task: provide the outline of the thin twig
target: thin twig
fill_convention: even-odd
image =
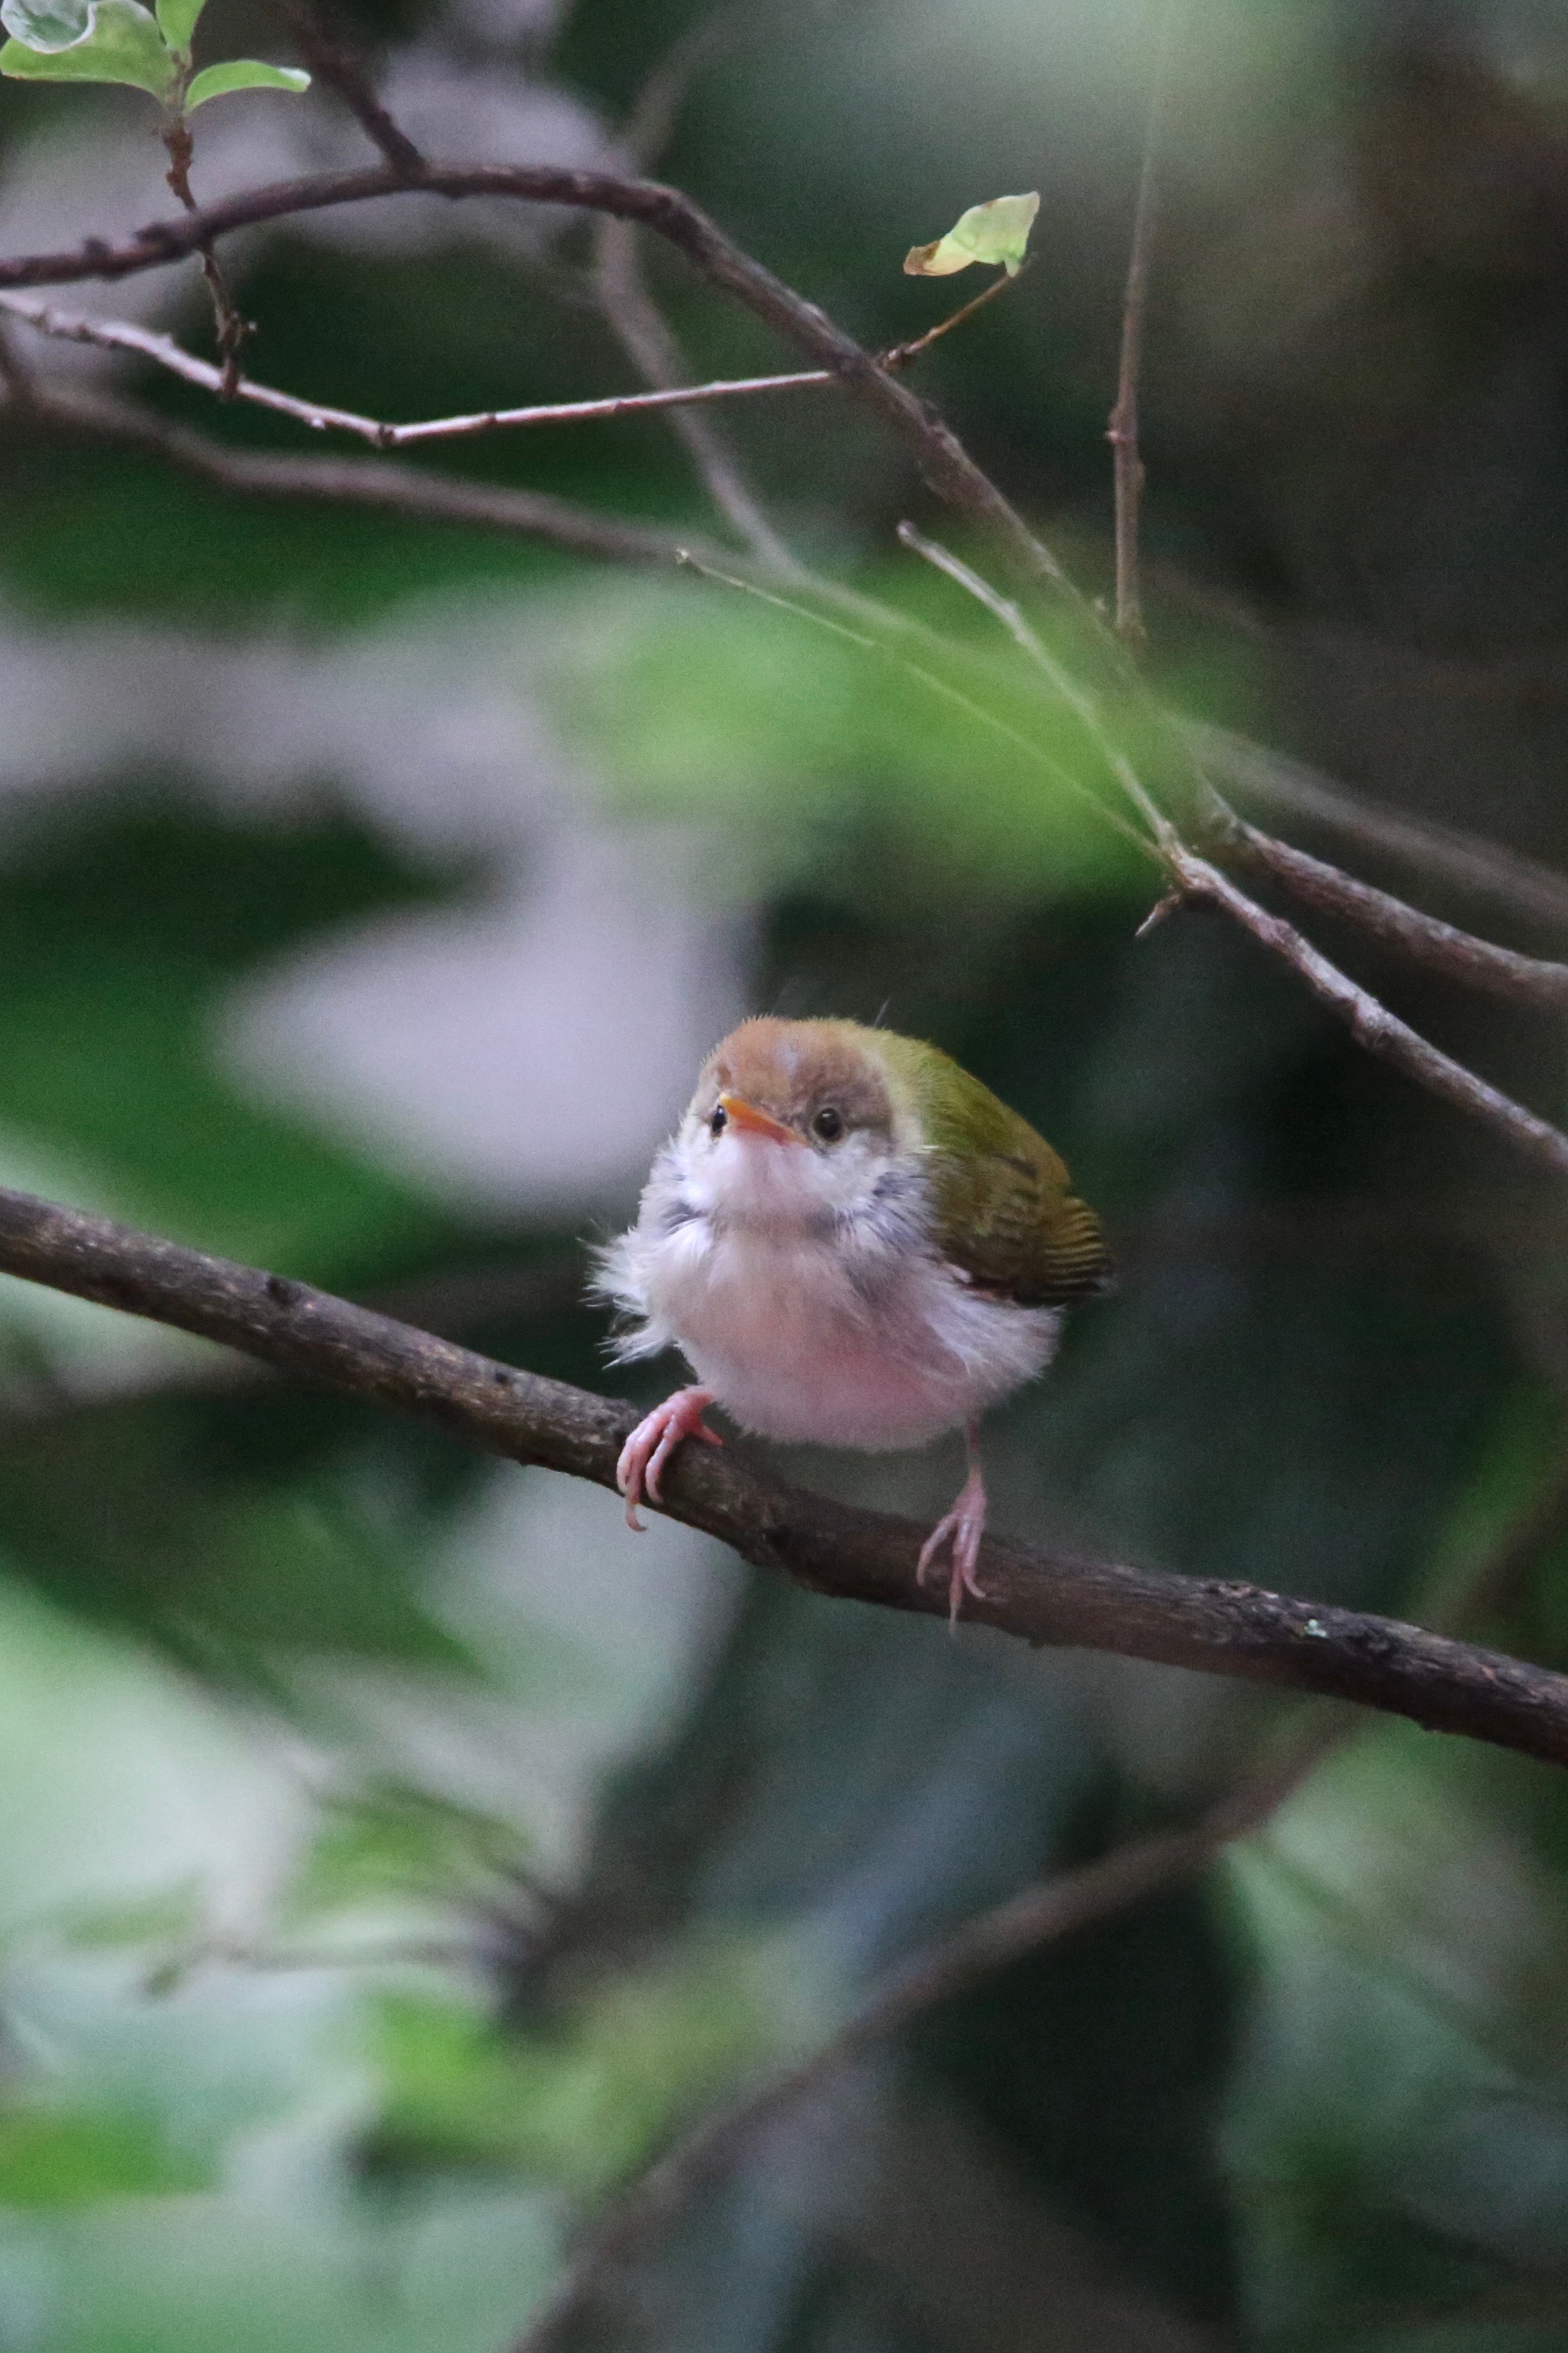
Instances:
[[[594,241],[594,283],[600,314],[648,386],[668,392],[689,383],[689,370],[679,343],[647,287],[633,224],[607,214],[599,216]],[[691,81],[703,66],[731,45],[750,20],[745,8],[724,5],[681,36],[644,83],[616,136],[617,157],[625,170],[645,174],[657,163],[671,133]],[[781,576],[804,578],[803,569],[762,508],[723,430],[715,421],[678,406],[668,419],[713,503],[753,557]]]
[[[1433,1046],[1331,963],[1290,923],[1258,906],[1208,861],[1174,844],[1164,845],[1167,863],[1187,898],[1217,906],[1302,978],[1312,994],[1347,1026],[1359,1043],[1445,1100],[1497,1130],[1526,1154],[1560,1175],[1568,1176],[1568,1135],[1524,1108]]]
[[[900,525],[900,539],[963,588],[997,618],[1087,727],[1114,776],[1145,820],[1179,896],[1216,905],[1297,973],[1316,997],[1346,1023],[1359,1042],[1456,1106],[1500,1131],[1513,1145],[1562,1175],[1568,1175],[1568,1136],[1431,1045],[1324,957],[1293,925],[1257,905],[1206,860],[1194,854],[1156,805],[1110,733],[1095,698],[1066,674],[1015,605],[969,565],[907,524]],[[1378,893],[1368,893],[1381,902],[1391,928],[1399,913],[1427,925],[1422,938],[1429,948],[1434,933],[1447,931]],[[1467,941],[1473,964],[1509,955],[1457,933],[1454,939]],[[1339,912],[1344,912],[1361,887],[1343,878]],[[1156,904],[1147,927],[1163,919],[1173,903],[1168,894]],[[1300,855],[1276,844],[1283,863]]]
[[[614,1487],[616,1461],[637,1412],[618,1402],[505,1366],[291,1280],[233,1263],[25,1195],[0,1189],[0,1271],[216,1340],[312,1382],[424,1416],[473,1447]],[[1560,1764],[1568,1763],[1568,1677],[1385,1619],[1280,1596],[1245,1584],[1190,1578],[1044,1549],[988,1537],[979,1565],[984,1597],[966,1604],[966,1617],[1037,1643],[1096,1648],[1345,1700]],[[669,1470],[664,1507],[670,1516],[718,1536],[746,1558],[821,1593],[944,1618],[947,1599],[917,1582],[914,1564],[925,1532],[919,1525],[787,1487],[745,1463],[735,1450],[683,1449]]]
[[[378,100],[360,60],[320,26],[312,10],[297,0],[274,0],[275,11],[287,25],[304,64],[316,79],[334,90],[392,168],[405,180],[416,180],[425,169],[425,157]]]
[[[238,383],[240,353],[251,329],[237,307],[209,237],[199,237],[196,248],[214,311],[221,364],[215,388],[222,399],[234,399]],[[199,219],[201,214],[188,179],[195,147],[188,118],[182,111],[167,122],[162,137],[170,161],[165,181],[188,215]]]
[[[683,565],[709,580],[772,606],[887,661],[976,722],[1050,776],[1054,782],[1087,805],[1100,819],[1145,856],[1159,855],[1154,843],[1090,790],[1082,780],[1032,739],[1022,733],[931,668],[881,639],[760,582],[742,578],[687,549],[681,558]],[[847,598],[846,609],[859,611],[861,599]]]
[[[67,431],[89,433],[143,449],[225,489],[247,496],[313,503],[325,501],[386,512],[410,520],[479,527],[537,540],[570,553],[638,565],[675,568],[693,550],[724,562],[734,560],[726,549],[613,518],[550,494],[428,473],[384,459],[291,456],[236,448],[122,399],[79,385],[38,385],[27,408],[28,420]]]
[[[1475,988],[1544,1011],[1568,1012],[1568,964],[1537,958],[1501,947],[1439,920],[1237,818],[1220,803],[1210,844],[1215,855],[1275,881],[1305,904],[1345,921],[1417,964]]]
[[[801,568],[754,497],[727,441],[708,418],[690,414],[687,364],[677,340],[647,289],[640,265],[634,224],[605,215],[596,223],[595,280],[602,316],[637,370],[655,391],[642,396],[642,405],[672,409],[671,421],[714,505],[755,558],[784,575],[798,574]],[[794,384],[833,382],[827,371],[795,377]]]
[[[970,595],[997,619],[1020,649],[1048,681],[1054,691],[1104,749],[1112,749],[1095,698],[1049,650],[1015,601],[1004,596],[976,570],[907,521],[897,525],[898,540]]]
[[[341,429],[385,450],[431,440],[468,437],[499,428],[574,423],[773,392],[829,385],[837,380],[829,371],[819,370],[743,379],[725,379],[669,389],[469,413],[395,424],[293,396],[240,375],[230,385],[226,375],[182,348],[172,336],[131,322],[60,310],[15,294],[0,294],[0,307],[47,337],[138,354],[190,383],[288,417],[317,432]]]
[[[1027,273],[1032,262],[1027,259],[1009,275],[1003,273],[966,302],[917,337],[885,350],[880,355],[880,364],[889,370],[905,367],[1016,283]]]
[[[1568,927],[1568,879],[1534,860],[1460,830],[1375,806],[1308,765],[1223,728],[1191,721],[1183,723],[1196,755],[1205,768],[1221,776],[1231,791],[1256,799],[1270,810],[1306,820],[1349,843],[1396,860],[1418,872],[1522,914]]]
[[[1159,151],[1179,16],[1184,13],[1184,0],[1162,0],[1161,29],[1151,90],[1125,292],[1117,398],[1110,417],[1107,437],[1113,449],[1116,583],[1115,628],[1122,641],[1136,644],[1145,638],[1138,570],[1139,513],[1145,476],[1139,447],[1139,381],[1152,251],[1157,225]]]

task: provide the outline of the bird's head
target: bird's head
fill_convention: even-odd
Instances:
[[[688,1185],[710,1206],[740,1221],[813,1225],[827,1223],[864,1204],[893,1164],[918,1147],[910,1112],[875,1048],[877,1035],[849,1023],[756,1018],[742,1024],[719,1045],[703,1067],[679,1136]]]

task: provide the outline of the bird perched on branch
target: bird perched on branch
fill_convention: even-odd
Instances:
[[[616,1478],[634,1529],[643,1497],[658,1501],[664,1463],[683,1438],[722,1443],[702,1417],[717,1402],[744,1429],[776,1439],[873,1451],[918,1446],[952,1429],[965,1431],[970,1471],[963,1489],[920,1553],[921,1581],[947,1551],[951,1618],[966,1592],[983,1597],[975,1573],[987,1503],[976,1450],[983,1412],[1043,1370],[1055,1352],[1064,1306],[1106,1287],[1111,1269],[1099,1226],[1053,1148],[976,1080],[934,1046],[849,1021],[756,1018],[742,1023],[708,1058],[679,1129],[656,1157],[636,1225],[601,1252],[595,1288],[624,1318],[613,1354],[626,1362],[678,1345],[697,1375],[639,1423],[620,1454]]]

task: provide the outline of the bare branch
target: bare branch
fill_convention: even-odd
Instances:
[[[991,1906],[894,1973],[822,2047],[689,2131],[591,2222],[553,2295],[512,2349],[514,2353],[562,2353],[594,2314],[613,2305],[628,2269],[715,2170],[736,2158],[784,2113],[875,2047],[1024,1956],[1108,1920],[1198,1873],[1228,1844],[1263,1830],[1279,1809],[1358,1725],[1352,1710],[1312,1711],[1292,1724],[1276,1753],[1188,1827],[1152,1831]],[[1568,1461],[1565,1458],[1537,1497],[1440,1601],[1442,1622],[1456,1628],[1507,1603],[1568,1517]]]
[[[1207,861],[1194,855],[1159,808],[1110,733],[1094,697],[1066,674],[1017,608],[968,565],[905,523],[899,537],[990,610],[1084,723],[1120,785],[1143,818],[1177,892],[1158,901],[1143,928],[1153,929],[1183,897],[1215,903],[1294,970],[1321,1001],[1350,1027],[1358,1042],[1437,1094],[1504,1134],[1510,1142],[1562,1175],[1568,1175],[1568,1137],[1437,1050],[1334,966],[1294,926],[1258,906]],[[1404,916],[1431,958],[1436,936],[1451,931],[1346,877],[1335,876],[1336,910],[1343,913],[1359,893],[1377,903],[1377,921],[1391,927]],[[1452,940],[1464,943],[1470,961],[1495,975],[1494,958],[1526,966],[1534,964],[1454,931]],[[1302,854],[1270,842],[1269,854],[1294,872]],[[1198,787],[1223,818],[1229,814],[1198,772]],[[1302,860],[1326,876],[1336,871]]]
[[[1161,28],[1150,98],[1125,294],[1117,399],[1110,416],[1107,438],[1112,446],[1115,511],[1116,632],[1124,642],[1136,644],[1145,637],[1138,571],[1139,513],[1145,476],[1139,448],[1138,391],[1151,259],[1157,223],[1159,148],[1179,18],[1184,14],[1184,0],[1163,0]]]
[[[1310,766],[1225,729],[1188,721],[1184,730],[1202,765],[1223,777],[1230,789],[1279,813],[1300,818],[1356,846],[1395,858],[1415,871],[1512,910],[1561,926],[1568,925],[1568,880],[1547,867],[1467,833],[1374,806]]]
[[[222,366],[216,388],[222,398],[232,399],[238,381],[240,352],[251,330],[237,307],[209,237],[199,238],[196,250],[214,311]],[[199,218],[199,210],[188,178],[195,146],[188,118],[182,111],[168,121],[162,136],[170,161],[165,181],[189,216]]]
[[[1494,944],[1434,917],[1240,820],[1220,803],[1212,842],[1215,854],[1276,881],[1303,903],[1350,923],[1412,961],[1482,991],[1545,1011],[1568,1012],[1568,965],[1529,956]]]
[[[618,1402],[501,1365],[309,1287],[12,1191],[0,1191],[0,1271],[213,1339],[330,1388],[420,1414],[477,1448],[614,1487],[616,1461],[637,1412]],[[1030,1641],[1100,1649],[1354,1702],[1557,1763],[1568,1763],[1568,1677],[1379,1617],[1293,1599],[1242,1584],[1190,1578],[988,1538],[981,1558],[985,1597],[968,1606],[968,1616]],[[720,1537],[747,1559],[826,1595],[944,1617],[946,1599],[917,1583],[913,1567],[924,1532],[916,1523],[848,1506],[781,1483],[744,1462],[735,1450],[682,1449],[666,1483],[669,1515]]]
[[[547,165],[462,165],[436,164],[413,179],[388,167],[307,177],[241,194],[199,215],[151,225],[117,247],[93,238],[74,251],[0,259],[0,290],[127,276],[174,262],[237,230],[416,188],[456,200],[484,197],[566,206],[643,223],[681,250],[701,273],[842,382],[846,389],[900,436],[937,494],[993,529],[1019,575],[1074,593],[1061,567],[939,417],[826,316],[734,245],[689,197],[659,184]]]
[[[1359,1043],[1450,1103],[1484,1122],[1521,1150],[1559,1175],[1568,1175],[1568,1135],[1517,1103],[1429,1043],[1331,963],[1293,925],[1259,907],[1215,868],[1174,841],[1164,844],[1167,865],[1186,897],[1215,904],[1299,975],[1314,996],[1347,1025]]]
[[[468,525],[534,539],[577,554],[641,565],[678,567],[689,553],[716,562],[734,560],[725,549],[601,515],[552,494],[463,480],[379,459],[279,455],[237,449],[124,400],[75,385],[35,385],[23,412],[30,423],[90,434],[144,449],[225,489],[247,496],[302,502],[330,501],[376,509],[414,520]]]
[[[1027,275],[1031,263],[1027,258],[1010,275],[1000,273],[984,290],[917,337],[889,348],[880,354],[880,364],[887,369],[903,368]]]
[[[44,336],[143,356],[189,383],[288,417],[315,431],[341,429],[385,450],[429,440],[467,437],[499,428],[580,422],[772,392],[829,385],[837,380],[824,369],[747,379],[726,379],[671,389],[464,414],[397,425],[298,397],[239,375],[230,385],[226,373],[184,350],[171,336],[125,322],[62,311],[15,294],[0,294],[0,306]]]
[[[405,178],[416,178],[425,170],[425,157],[380,103],[358,58],[322,29],[310,8],[296,0],[274,0],[275,10],[289,28],[304,64],[316,78],[334,90],[383,155],[388,165]]]

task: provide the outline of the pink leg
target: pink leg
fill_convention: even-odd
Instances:
[[[929,1568],[936,1562],[944,1546],[951,1546],[949,1593],[950,1629],[955,1627],[964,1592],[981,1599],[986,1598],[976,1574],[980,1546],[985,1524],[987,1501],[984,1480],[976,1457],[977,1430],[966,1431],[970,1462],[968,1476],[952,1507],[936,1525],[921,1549],[917,1566],[917,1582],[925,1584]]]
[[[713,1398],[712,1391],[695,1385],[676,1391],[637,1426],[625,1443],[616,1466],[616,1487],[626,1498],[627,1525],[640,1533],[644,1525],[637,1515],[638,1504],[645,1498],[659,1502],[662,1469],[670,1452],[684,1438],[696,1437],[713,1446],[722,1446],[722,1438],[704,1424],[701,1416]]]

